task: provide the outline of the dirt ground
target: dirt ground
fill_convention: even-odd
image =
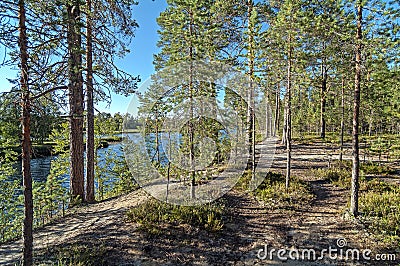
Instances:
[[[346,218],[345,211],[349,192],[306,174],[309,169],[324,167],[337,156],[336,151],[330,151],[321,143],[315,144],[297,144],[293,146],[293,173],[310,183],[315,199],[298,208],[274,210],[266,208],[252,196],[244,192],[233,190],[223,197],[229,210],[229,216],[222,231],[218,233],[212,233],[185,225],[175,226],[170,225],[163,228],[163,234],[158,236],[147,235],[139,229],[137,225],[126,220],[126,211],[150,198],[145,192],[139,190],[123,196],[95,204],[74,209],[65,217],[59,219],[35,232],[34,239],[35,256],[37,264],[45,265],[52,264],[46,259],[57,253],[74,250],[78,253],[84,253],[94,265],[400,265],[400,250],[384,250],[378,241],[364,229],[362,225]],[[296,258],[296,249],[300,253],[311,249],[315,250],[318,259],[321,251],[330,247],[337,250],[336,254],[340,254],[340,250],[357,249],[362,253],[366,249],[372,249],[371,257],[383,252],[396,253],[397,261],[390,262],[357,260],[333,259],[325,254],[322,259],[312,260],[305,258],[283,260],[278,258],[277,249],[287,249],[286,258],[290,252]],[[22,240],[0,246],[0,265],[14,265],[19,262],[21,256]],[[278,144],[271,172],[284,172],[286,160],[284,148]],[[267,256],[263,258],[266,250]]]

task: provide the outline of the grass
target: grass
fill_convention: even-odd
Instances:
[[[202,205],[190,206],[183,206],[166,203],[153,198],[131,209],[127,213],[128,218],[130,221],[140,224],[139,228],[149,234],[154,235],[158,235],[162,234],[163,228],[166,224],[174,226],[185,224],[203,229],[212,232],[216,232],[222,229],[224,224],[223,219],[225,212],[225,208],[221,201]]]
[[[257,189],[251,192],[259,201],[263,202],[266,208],[273,209],[291,209],[302,206],[306,203],[312,200],[314,196],[308,183],[299,179],[298,177],[292,175],[292,177],[288,191],[286,191],[285,182],[285,177],[281,174],[269,172]],[[235,189],[246,190],[247,186],[251,178],[251,171],[246,171],[237,184]]]
[[[299,134],[293,136],[293,141],[298,142],[302,144],[309,144],[317,142],[323,142],[335,144],[339,144],[340,142],[340,136],[338,133],[334,132],[326,132],[325,140],[320,137],[319,133],[313,133],[315,134],[309,133],[297,133]],[[344,135],[344,142],[350,142],[352,138],[350,135]]]
[[[41,254],[35,254],[35,265],[44,265],[67,266],[90,266],[105,265],[104,259],[106,256],[107,251],[106,244],[102,242],[94,244],[80,243],[76,243],[65,246],[59,246],[50,250],[42,250]]]

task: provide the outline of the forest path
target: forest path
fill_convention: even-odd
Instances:
[[[298,249],[300,253],[305,249],[315,249],[317,258],[323,249],[336,248],[338,239],[346,242],[345,248],[373,249],[376,245],[361,227],[344,219],[343,210],[347,205],[348,191],[336,187],[323,181],[307,175],[309,169],[327,167],[327,156],[325,146],[319,143],[308,145],[294,145],[293,154],[293,174],[298,175],[310,183],[316,198],[310,203],[293,210],[283,210],[267,209],[252,196],[246,193],[233,190],[223,197],[230,214],[222,232],[215,234],[185,225],[165,225],[161,235],[148,235],[137,229],[137,225],[126,221],[126,210],[145,201],[149,196],[141,190],[99,203],[75,209],[65,217],[45,226],[35,232],[34,243],[36,259],[41,261],[42,265],[49,265],[46,259],[57,254],[86,256],[85,261],[90,261],[92,265],[271,265],[333,265],[366,265],[366,262],[331,260],[325,256],[322,260],[313,261],[307,260],[279,260],[276,250],[271,258],[260,259],[257,255],[262,256],[266,244],[268,252],[274,249]],[[13,265],[19,261],[21,254],[22,240],[0,246],[0,265]],[[285,171],[285,149],[278,144],[271,172],[281,172]],[[386,265],[399,265],[393,262]]]

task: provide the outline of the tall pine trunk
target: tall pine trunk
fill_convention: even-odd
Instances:
[[[276,89],[276,94],[275,111],[275,117],[274,124],[273,137],[277,137],[276,136],[277,129],[278,131],[280,127],[279,124],[280,118],[279,120],[280,112],[280,89],[278,86]]]
[[[324,65],[322,68],[322,76],[323,76],[321,85],[321,89],[320,94],[321,92],[320,107],[320,137],[324,139],[326,135],[326,121],[325,117],[326,107],[326,99],[327,81],[326,72],[325,74]]]
[[[287,144],[287,119],[288,121],[287,112],[287,91],[284,97],[284,116],[282,132],[282,136],[281,145],[286,146]]]
[[[189,129],[189,138],[190,158],[191,192],[191,199],[195,199],[195,189],[196,183],[195,179],[194,150],[194,129],[193,120],[194,116],[193,103],[193,67],[193,46],[192,42],[193,30],[193,26],[194,20],[192,11],[190,11],[190,20],[189,33],[191,40],[190,38],[189,57],[190,62],[189,85],[189,96],[190,106]]]
[[[326,135],[326,121],[325,117],[326,109],[326,101],[327,81],[327,77],[328,79],[327,73],[326,60],[324,56],[322,57],[321,70],[321,74],[322,80],[321,79],[320,103],[320,136],[323,140],[324,139]],[[325,52],[326,46],[325,42],[324,41],[322,44],[322,48]]]
[[[362,4],[360,0],[357,7],[357,27],[356,40],[357,44],[356,49],[356,56],[355,79],[354,97],[353,120],[353,138],[352,145],[353,157],[351,188],[351,200],[350,211],[354,216],[358,216],[358,208],[359,176],[359,140],[358,136],[359,132],[359,122],[360,100],[361,78],[361,70],[362,34]]]
[[[253,4],[254,6],[253,0],[248,0],[247,3],[248,35],[249,33],[248,40],[248,59],[247,57],[248,63],[248,69],[249,87],[248,95],[247,103],[248,101],[247,116],[248,135],[249,141],[249,155],[251,156],[249,162],[252,175],[252,179],[254,179],[256,163],[255,154],[255,113],[254,86],[253,82],[254,68],[254,40],[251,18],[253,10]]]
[[[28,44],[26,32],[26,17],[25,4],[24,0],[19,0],[19,37],[20,59],[20,67],[21,75],[20,79],[21,93],[22,117],[21,124],[22,122],[22,169],[24,193],[24,210],[23,233],[23,265],[28,266],[33,264],[32,252],[33,248],[33,206],[32,185],[31,170],[30,166],[31,158],[30,120],[31,116],[30,95],[28,80],[28,59],[27,44]]]
[[[342,79],[341,102],[341,117],[340,136],[340,152],[339,161],[342,161],[343,159],[344,141],[344,128],[345,110],[345,94],[344,96],[345,90],[345,78],[343,75]]]
[[[270,123],[271,123],[270,115],[268,95],[268,89],[266,89],[265,94],[265,113],[266,117],[265,122],[265,134],[266,138],[269,138],[271,134],[272,135]]]
[[[83,92],[82,61],[82,57],[81,48],[82,44],[80,18],[80,0],[74,0],[72,4],[67,4],[68,28],[68,32],[67,36],[69,57],[68,59],[69,69],[69,87],[70,125],[70,183],[71,195],[73,199],[84,200],[84,153],[83,130],[83,103],[84,99]]]
[[[92,59],[93,55],[92,38],[92,0],[86,0],[87,10],[87,20],[86,24],[87,32],[86,62],[87,73],[86,90],[87,119],[86,132],[87,139],[86,142],[86,200],[88,202],[94,202],[95,198],[94,188],[95,162],[95,156],[94,123],[94,115],[93,92],[93,64]]]
[[[291,41],[291,36],[289,33],[288,40],[288,46],[289,44],[288,51],[288,55],[287,78],[287,94],[286,113],[287,111],[286,118],[286,149],[287,155],[286,176],[286,180],[285,184],[287,192],[290,184],[291,172],[291,96],[292,82],[291,78],[292,66],[292,54],[293,50]]]

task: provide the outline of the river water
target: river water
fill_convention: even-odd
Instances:
[[[52,161],[58,157],[56,156],[47,156],[42,158],[36,158],[31,160],[31,169],[32,179],[35,181],[45,182],[50,171]],[[104,161],[106,157],[110,153],[114,153],[118,155],[122,155],[122,151],[121,149],[122,143],[114,143],[105,148],[98,149],[98,158],[100,165]],[[22,183],[21,163],[19,162],[15,164],[16,173],[13,176],[13,180],[17,179],[21,180],[21,185]],[[69,188],[69,176],[68,174],[62,177],[66,181],[62,183],[64,187]]]
[[[51,165],[53,160],[57,158],[56,156],[49,156],[41,158],[36,158],[31,160],[31,167],[32,179],[35,181],[45,182],[50,172]],[[102,148],[97,150],[98,158],[98,163],[100,166],[104,164],[107,157],[111,154],[115,154],[118,156],[123,156],[122,145],[123,143],[119,142],[110,144],[107,148]],[[167,138],[161,132],[159,136],[160,142],[159,151],[161,164],[165,165],[168,163],[168,159],[164,150],[168,150],[168,139],[169,137],[169,141],[180,143],[181,136],[172,134]],[[151,133],[146,136],[146,147],[149,157],[150,158],[154,158],[156,153],[154,145],[155,141],[155,134]],[[136,142],[142,140],[140,133],[129,133],[124,136],[128,137],[130,141]],[[14,181],[16,179],[21,180],[22,185],[21,163],[19,161],[15,166],[17,173],[13,177]],[[69,188],[69,175],[67,175],[60,177],[64,179],[63,185],[65,188]],[[105,182],[113,182],[113,180],[109,180]]]

